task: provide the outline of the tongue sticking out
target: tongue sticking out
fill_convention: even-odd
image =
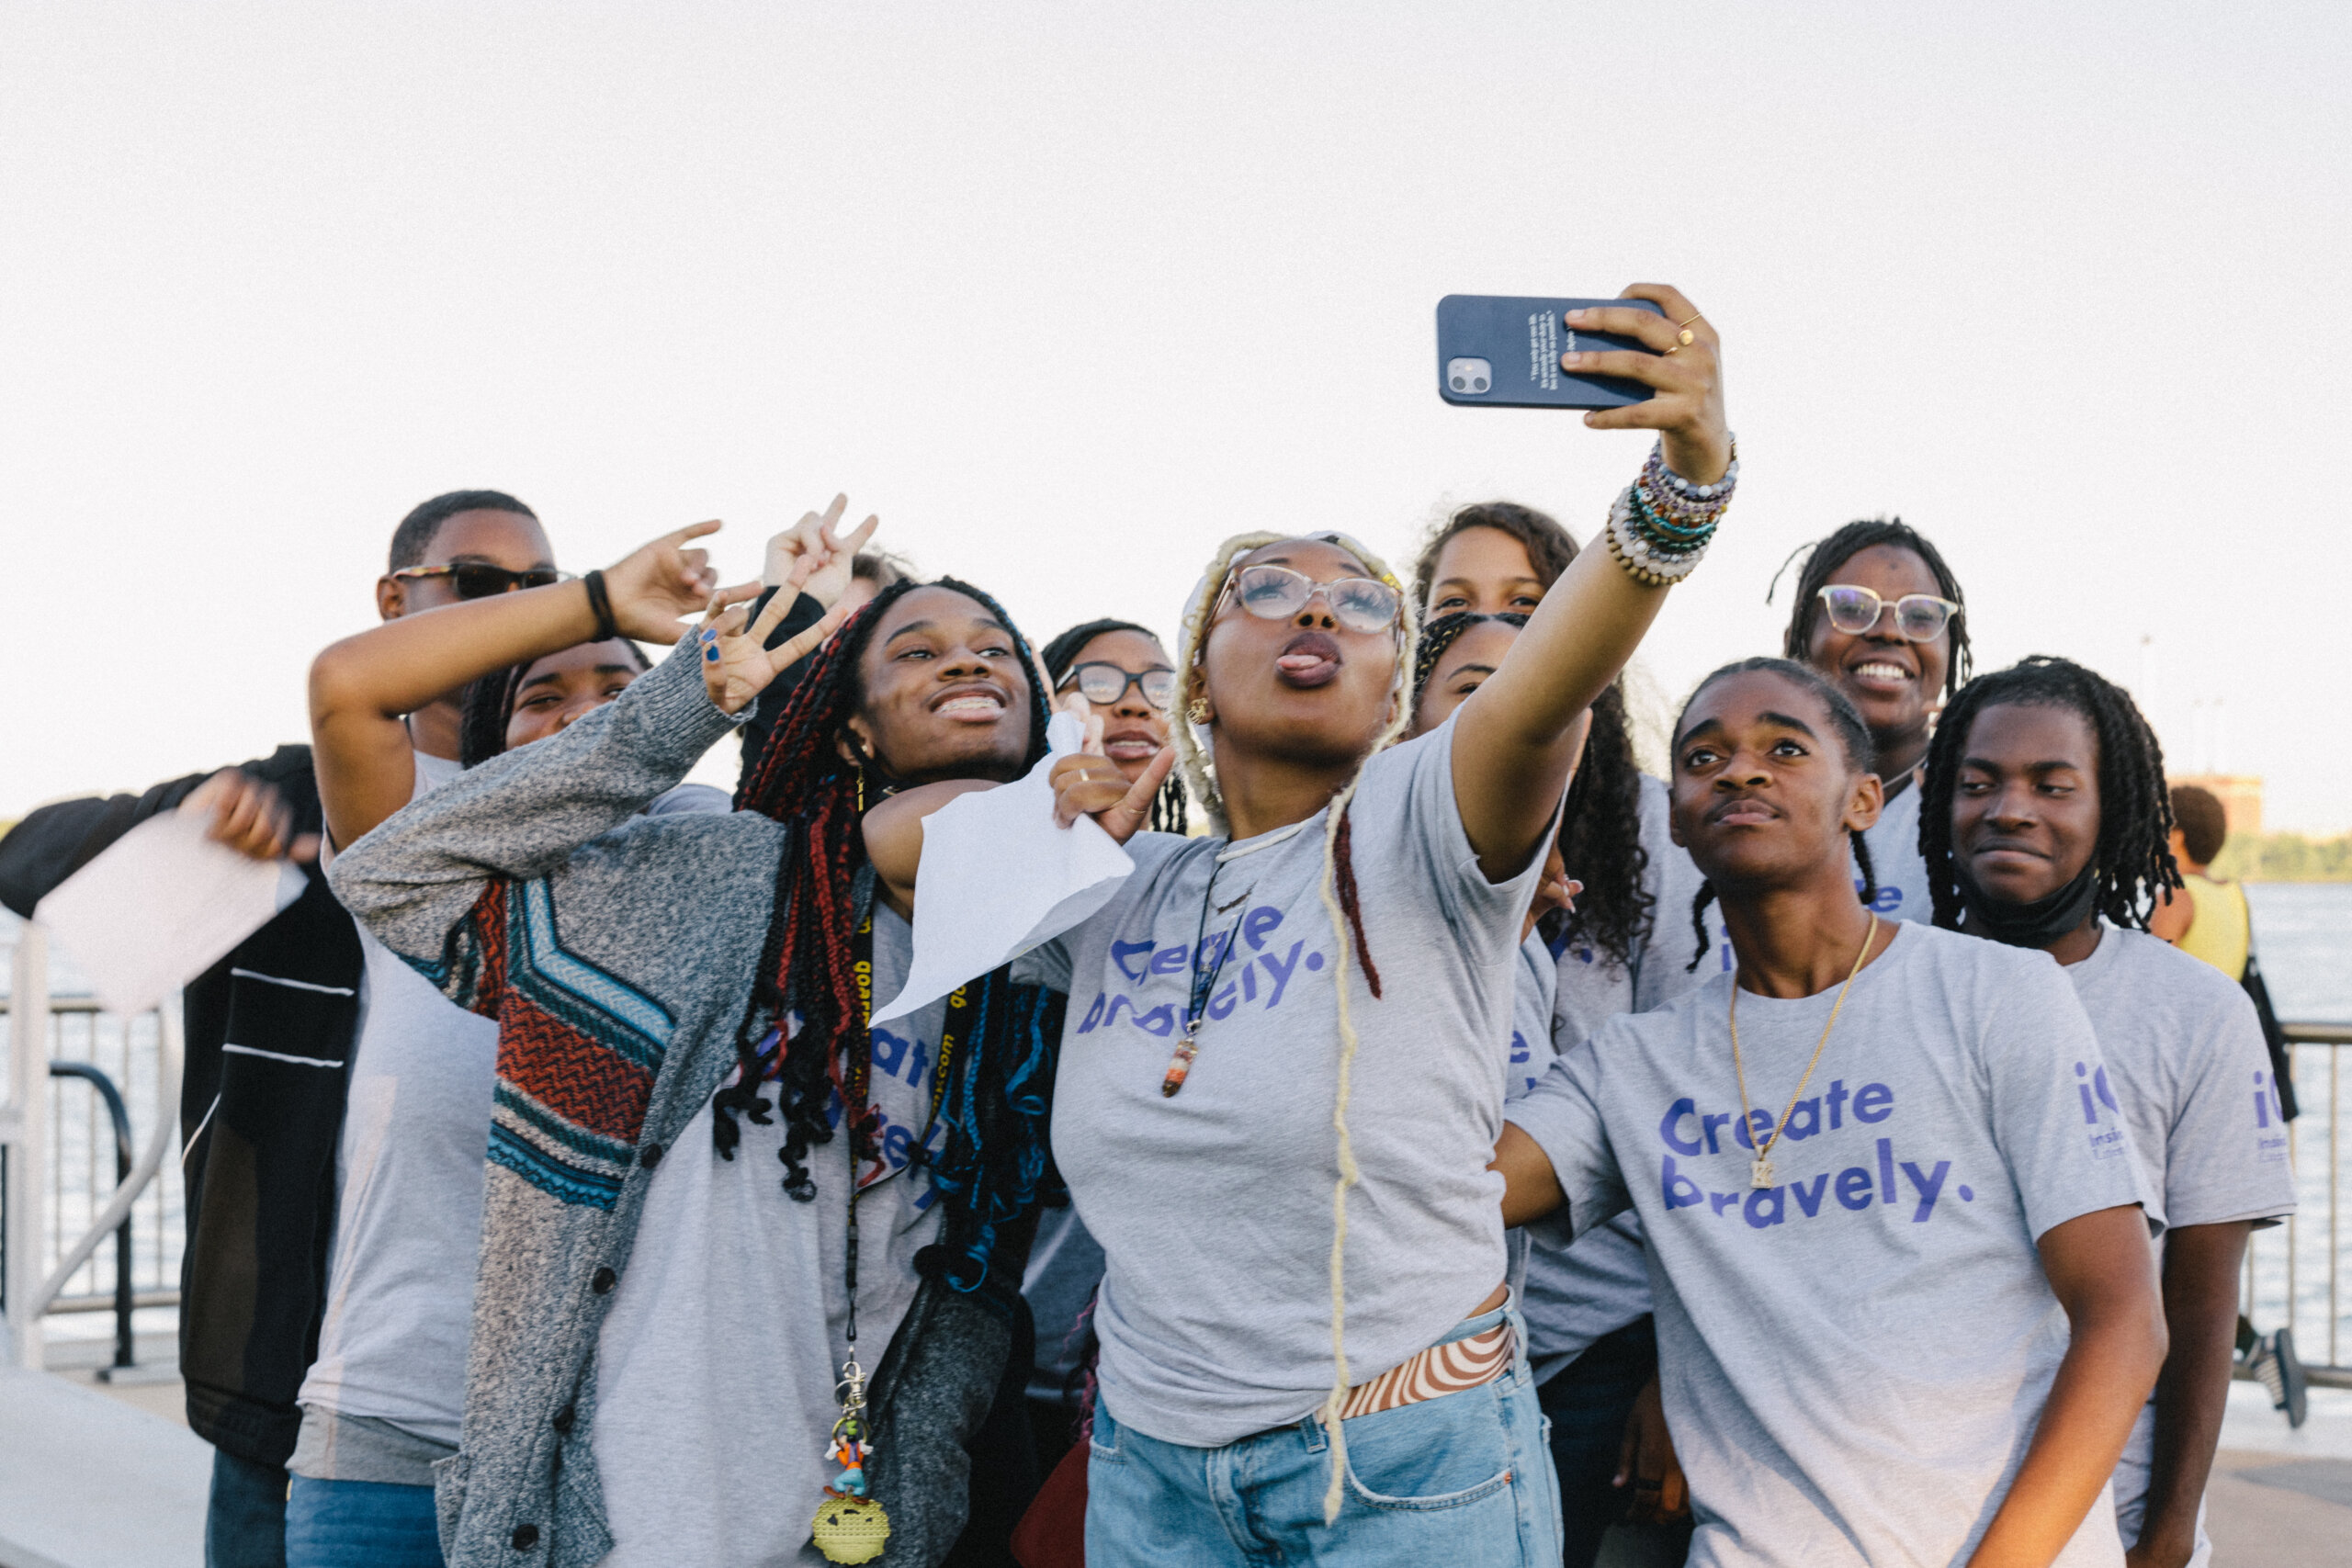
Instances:
[[[1293,637],[1284,647],[1275,662],[1282,680],[1294,687],[1307,688],[1319,687],[1336,678],[1341,662],[1340,649],[1335,640],[1322,632],[1308,631]]]

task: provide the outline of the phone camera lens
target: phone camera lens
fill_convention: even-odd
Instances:
[[[1485,378],[1479,378],[1475,380],[1471,389],[1477,392],[1482,392],[1487,389],[1488,383]]]
[[[1460,376],[1456,376],[1451,378],[1451,386],[1453,390],[1460,391],[1467,389],[1465,379]]]

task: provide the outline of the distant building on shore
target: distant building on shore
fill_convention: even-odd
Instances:
[[[2223,807],[2229,836],[2259,837],[2263,831],[2263,780],[2259,775],[2188,774],[2172,776],[2167,782],[2172,785],[2195,785],[2215,795]]]

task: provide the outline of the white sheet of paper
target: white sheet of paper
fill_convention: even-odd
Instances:
[[[307,877],[300,867],[288,861],[260,862],[206,838],[209,817],[172,811],[142,822],[47,895],[34,915],[67,950],[107,1010],[124,1014],[145,1010],[209,968],[300,896]]]
[[[1102,908],[1134,868],[1128,854],[1091,818],[1081,818],[1067,830],[1055,823],[1049,772],[1055,760],[1079,749],[1082,732],[1073,716],[1056,714],[1048,724],[1047,754],[1024,778],[997,789],[965,794],[923,819],[924,845],[909,976],[899,994],[872,1014],[876,1022],[904,1016],[1071,929]]]

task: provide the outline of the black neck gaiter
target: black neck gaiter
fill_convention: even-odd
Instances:
[[[2007,945],[2038,949],[2046,948],[2082,925],[2092,910],[2098,883],[2096,863],[2087,863],[2075,878],[2043,898],[2029,903],[2005,903],[1987,898],[1962,871],[1958,878],[1963,904],[1962,930],[1969,934],[1988,938]]]

